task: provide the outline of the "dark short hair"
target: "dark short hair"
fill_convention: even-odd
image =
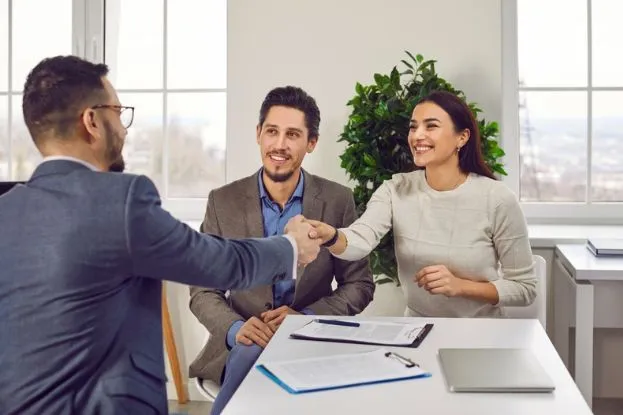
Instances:
[[[102,78],[108,74],[108,67],[104,64],[95,64],[74,56],[58,56],[44,59],[34,67],[28,75],[24,87],[22,109],[25,123],[36,144],[43,134],[52,131],[59,136],[66,136],[71,132],[80,115],[80,111],[84,108],[98,103],[97,101],[107,98]]]
[[[272,89],[266,96],[261,106],[259,117],[259,122],[260,126],[264,124],[265,120],[270,109],[274,106],[282,106],[299,110],[304,113],[306,126],[308,130],[308,139],[317,139],[319,134],[320,112],[315,100],[302,89],[294,86],[286,86]]]
[[[465,173],[474,173],[497,180],[492,171],[485,162],[482,151],[481,139],[477,122],[470,108],[462,98],[453,93],[445,91],[435,91],[430,93],[418,101],[417,105],[426,102],[431,102],[442,108],[449,116],[454,124],[454,128],[457,133],[464,131],[465,129],[469,130],[470,137],[467,142],[461,149],[459,155],[459,167]]]

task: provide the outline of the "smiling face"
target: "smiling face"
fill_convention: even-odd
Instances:
[[[284,106],[273,106],[269,110],[263,124],[257,126],[257,142],[260,148],[265,174],[272,180],[276,182],[283,182],[292,177],[300,168],[306,153],[311,153],[314,149],[318,138],[309,139],[309,132],[306,125],[304,112],[297,109]]]
[[[415,164],[419,167],[437,166],[449,163],[458,164],[458,149],[465,145],[469,137],[469,129],[457,132],[450,116],[439,106],[432,102],[423,102],[415,107],[411,118],[408,140]]]

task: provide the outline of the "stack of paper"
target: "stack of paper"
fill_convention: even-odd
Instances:
[[[430,373],[426,372],[408,358],[383,349],[379,349],[371,352],[355,353],[315,358],[301,359],[277,362],[266,362],[255,367],[286,390],[294,394],[385,382],[425,377],[429,377]]]

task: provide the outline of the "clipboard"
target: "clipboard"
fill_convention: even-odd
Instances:
[[[337,389],[431,377],[431,373],[424,370],[416,363],[405,357],[384,349],[379,349],[373,351],[286,361],[280,362],[267,362],[256,365],[256,369],[290,394],[299,394],[332,390]],[[317,373],[308,373],[315,370]]]
[[[372,345],[391,347],[399,347],[418,348],[431,331],[434,326],[434,323],[426,323],[423,327],[414,340],[410,343],[381,342],[375,341],[372,339],[338,338],[326,336],[316,336],[296,333],[296,331],[288,335],[292,339],[301,340],[330,342]],[[319,320],[326,322],[325,324],[334,324],[338,326],[348,326],[349,322],[345,322],[342,320]],[[365,322],[353,322],[349,324],[361,324]],[[369,322],[372,324],[383,324],[379,322]],[[312,320],[309,324],[318,320]],[[354,326],[353,329],[355,329],[360,326]],[[402,323],[394,323],[398,325]]]

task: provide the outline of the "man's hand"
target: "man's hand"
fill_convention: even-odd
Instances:
[[[289,220],[285,228],[285,233],[295,239],[298,250],[298,260],[299,264],[307,264],[315,260],[320,250],[320,245],[322,242],[317,236],[315,231],[311,225],[307,223],[302,215],[297,215]]]
[[[264,323],[268,324],[270,328],[274,331],[276,331],[288,314],[302,314],[286,306],[282,306],[272,310],[261,313],[261,317]]]
[[[265,348],[275,331],[267,324],[258,318],[254,316],[245,322],[238,332],[235,337],[236,343],[241,343],[248,346],[252,345],[254,343],[263,348]]]
[[[424,288],[432,294],[442,294],[448,297],[462,296],[465,280],[459,278],[454,275],[443,265],[434,265],[432,266],[424,267],[416,274],[414,279],[420,287]]]
[[[315,233],[315,237],[321,239],[321,243],[324,243],[330,240],[334,237],[337,230],[336,228],[323,222],[315,220],[309,219],[305,219],[305,222],[309,223],[312,226]],[[313,239],[314,236],[310,235]]]

